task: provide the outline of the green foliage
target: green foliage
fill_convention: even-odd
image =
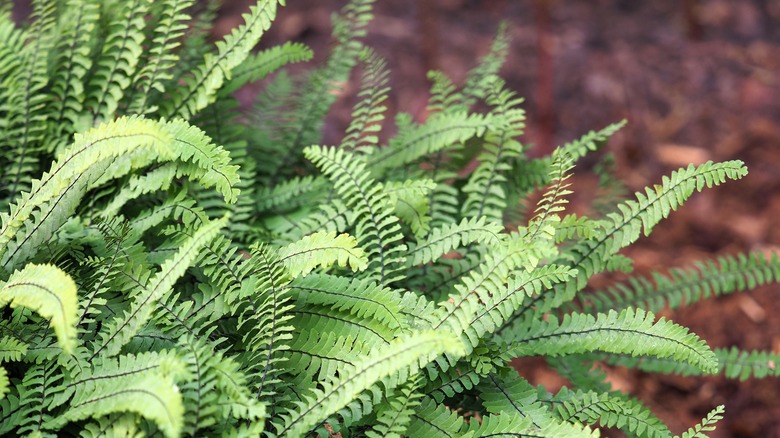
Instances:
[[[312,58],[311,50],[295,42],[253,51],[284,1],[259,0],[244,17],[245,22],[211,48],[206,37],[217,3],[204,8],[193,0],[36,0],[29,24],[14,24],[6,6],[0,12],[0,434],[48,436],[301,436],[305,435],[463,437],[495,436],[592,437],[599,426],[617,427],[630,436],[670,436],[672,432],[639,401],[611,389],[594,362],[686,375],[722,373],[731,378],[777,376],[777,353],[710,348],[688,329],[651,313],[775,282],[780,268],[777,256],[737,255],[650,277],[633,277],[604,291],[585,291],[590,277],[607,270],[630,270],[632,261],[619,253],[698,192],[747,175],[742,162],[707,163],[680,169],[630,198],[618,183],[603,186],[598,218],[567,213],[567,197],[577,190],[574,166],[581,157],[597,151],[624,122],[588,133],[545,157],[531,158],[521,140],[525,117],[522,102],[497,75],[509,48],[508,27],[503,23],[490,50],[459,87],[440,72],[433,72],[428,120],[397,114],[395,135],[385,133],[389,73],[380,55],[362,43],[372,15],[372,0],[352,0],[334,19],[334,46],[324,64],[306,76],[289,75],[284,66]],[[350,123],[338,146],[321,146],[321,126],[339,90],[351,77],[360,81]],[[542,356],[573,385],[554,395],[533,386],[507,364],[519,356]],[[268,79],[251,110],[241,111],[231,93],[259,79]],[[682,436],[701,437],[723,416],[720,406]],[[534,190],[542,194],[531,216],[522,208]]]

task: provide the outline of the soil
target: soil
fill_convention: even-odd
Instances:
[[[651,2],[624,0],[571,1],[539,0],[379,0],[366,41],[387,60],[392,73],[391,112],[402,110],[423,121],[428,88],[426,70],[441,69],[458,84],[487,50],[500,20],[509,22],[513,41],[509,58],[501,73],[511,87],[525,97],[529,118],[525,140],[542,152],[612,122],[627,118],[629,125],[605,147],[616,157],[619,176],[633,192],[690,163],[741,159],[751,169],[747,178],[699,194],[624,253],[635,260],[637,272],[664,271],[676,266],[691,266],[694,261],[744,251],[780,251],[780,2],[773,0],[666,0]],[[720,378],[689,378],[653,375],[625,369],[608,369],[612,384],[640,398],[678,434],[695,424],[717,404],[726,404],[726,415],[712,437],[780,437],[780,380],[774,378],[741,382]],[[775,284],[694,305],[662,314],[692,329],[713,347],[736,347],[780,352],[780,301],[776,296],[779,286]],[[345,2],[337,0],[292,1],[281,12],[264,45],[293,40],[309,43],[320,60],[328,51],[329,16]],[[325,130],[326,143],[336,143],[348,120],[350,99],[340,100]],[[521,362],[521,372],[533,382],[555,387],[565,383],[538,361]],[[227,2],[219,23],[225,31],[234,25],[246,2]],[[574,183],[586,194],[594,182],[581,173]],[[621,436],[617,430],[607,430],[605,436]],[[594,163],[586,161],[579,166],[585,171]],[[575,196],[572,208],[584,200]]]

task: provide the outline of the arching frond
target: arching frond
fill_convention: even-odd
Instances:
[[[77,315],[77,294],[76,285],[71,277],[61,270],[52,265],[40,265],[28,264],[25,268],[14,273],[0,289],[0,308],[9,304],[13,307],[23,306],[34,311],[44,318],[49,320],[51,327],[55,330],[60,348],[69,353],[75,348],[77,335],[76,331]]]

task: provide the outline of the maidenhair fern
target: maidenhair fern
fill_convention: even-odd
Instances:
[[[390,74],[380,53],[364,45],[373,0],[353,0],[334,19],[334,46],[323,66],[304,76],[292,76],[281,69],[313,57],[308,47],[294,42],[254,51],[284,1],[260,0],[244,16],[245,22],[212,47],[203,36],[216,8],[189,0],[36,0],[28,25],[13,23],[8,7],[0,6],[0,388],[0,433],[9,435],[154,436],[344,436],[475,437],[488,436],[597,437],[600,426],[620,428],[628,436],[659,437],[673,434],[641,401],[611,389],[597,362],[683,376],[721,373],[730,378],[778,376],[775,352],[711,349],[695,333],[652,313],[778,281],[780,266],[776,255],[745,254],[629,280],[599,291],[587,290],[590,277],[605,271],[630,270],[631,260],[620,253],[698,192],[747,175],[743,162],[707,163],[680,169],[632,197],[615,188],[598,198],[600,217],[567,213],[567,197],[578,189],[572,177],[580,158],[599,149],[623,122],[589,133],[543,157],[532,158],[522,140],[525,116],[521,101],[497,75],[509,48],[508,27],[503,23],[489,53],[459,87],[441,72],[432,72],[428,120],[396,115],[397,134],[384,134]],[[338,145],[321,145],[320,129],[340,86],[353,77],[360,82],[351,122]],[[541,356],[573,385],[554,394],[531,385],[508,362],[521,356]],[[258,79],[268,79],[251,110],[241,111],[231,93]],[[713,429],[724,410],[717,407],[682,436],[696,438]],[[526,211],[528,194],[543,193],[532,211]]]

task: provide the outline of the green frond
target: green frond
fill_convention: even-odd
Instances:
[[[403,182],[390,181],[385,186],[385,192],[394,204],[394,213],[400,220],[409,225],[413,234],[418,237],[427,234],[430,229],[430,224],[431,218],[428,214],[429,208],[429,195],[432,190],[436,188],[436,184],[429,180],[408,180]]]
[[[667,427],[657,417],[638,401],[624,396],[617,396],[606,393],[598,393],[590,391],[570,391],[565,388],[551,400],[554,406],[554,412],[562,420],[568,422],[577,422],[611,428],[615,427],[632,436],[640,437],[661,438],[669,437],[671,433]]]
[[[575,162],[589,153],[597,150],[614,134],[626,125],[626,119],[619,122],[611,124],[597,131],[591,131],[576,140],[566,144],[561,147],[562,154],[570,158],[572,162]]]
[[[731,379],[738,379],[742,381],[752,378],[762,378],[774,376],[780,376],[780,369],[776,365],[780,359],[780,354],[768,351],[746,351],[734,348],[721,348],[713,350],[718,362],[718,368],[715,374],[722,374]],[[632,357],[624,355],[596,356],[601,360],[612,365],[634,368],[649,372],[667,374],[675,374],[685,376],[706,374],[692,364],[677,362],[669,359],[648,357]]]
[[[535,234],[542,230],[548,222],[552,221],[557,222],[559,217],[555,214],[565,210],[563,206],[568,202],[564,197],[573,193],[569,188],[570,184],[566,182],[571,175],[571,170],[573,167],[569,158],[563,153],[561,149],[556,149],[552,156],[552,161],[550,165],[549,178],[551,182],[550,186],[543,196],[538,202],[535,216],[530,222],[529,228],[531,233]]]
[[[342,267],[348,266],[354,271],[360,271],[366,269],[368,261],[362,249],[358,248],[356,239],[346,234],[336,235],[335,233],[323,232],[318,232],[305,237],[299,241],[279,249],[278,254],[280,260],[293,278],[305,276],[314,269],[318,267],[327,268],[335,264]]]
[[[687,168],[672,172],[671,177],[663,177],[661,184],[635,194],[637,200],[629,200],[617,205],[619,213],[611,213],[604,220],[605,227],[596,234],[596,239],[582,241],[572,246],[564,255],[578,272],[576,280],[547,291],[526,303],[517,315],[501,330],[505,329],[529,311],[536,315],[540,315],[558,307],[574,298],[577,292],[585,287],[589,278],[607,268],[610,260],[619,250],[635,242],[643,231],[647,236],[654,226],[684,203],[694,192],[722,184],[730,179],[739,179],[747,174],[747,170],[740,160],[718,163],[708,162],[697,167],[692,165]]]
[[[435,261],[442,256],[471,243],[478,242],[488,246],[498,244],[501,239],[500,234],[504,227],[499,224],[487,221],[484,217],[469,219],[465,218],[458,224],[449,224],[439,228],[432,229],[425,239],[411,245],[407,259],[408,265],[420,265]]]
[[[457,395],[473,389],[479,383],[481,376],[468,364],[457,364],[444,372],[438,374],[435,379],[429,380],[427,384],[422,390],[422,392],[433,399],[438,403],[442,403],[446,399],[451,399]]]
[[[230,76],[234,69],[245,61],[254,47],[270,26],[272,21],[275,17],[278,4],[284,4],[284,0],[260,0],[250,8],[250,12],[243,15],[245,23],[235,29],[221,41],[216,44],[217,52],[206,54],[201,65],[194,70],[191,77],[184,78],[188,86],[181,88],[184,92],[178,92],[172,95],[172,105],[163,111],[166,116],[178,116],[188,119],[213,102],[219,90]]]
[[[700,423],[689,429],[680,438],[706,438],[709,436],[702,432],[710,432],[716,430],[715,424],[722,419],[725,412],[725,408],[722,404],[711,410],[708,414]]]
[[[341,149],[310,146],[304,152],[305,156],[321,169],[324,174],[333,182],[336,191],[349,208],[354,209],[357,221],[355,233],[369,260],[367,273],[377,278],[382,286],[398,279],[399,271],[404,263],[403,254],[406,248],[400,241],[402,237],[397,217],[393,215],[389,196],[383,192],[383,187],[368,176],[365,162],[354,155]]]
[[[24,269],[14,272],[6,283],[0,289],[0,308],[9,304],[13,308],[21,306],[31,309],[49,321],[57,336],[58,344],[63,351],[71,353],[76,346],[77,338],[76,325],[77,321],[78,303],[76,284],[70,276],[53,265],[40,265],[28,264]]]
[[[55,361],[50,360],[45,363],[32,365],[26,371],[20,385],[15,388],[19,398],[19,412],[21,419],[10,426],[18,426],[17,434],[49,434],[56,422],[60,420],[51,409],[52,403],[62,391],[64,377]],[[3,415],[9,413],[4,410]],[[0,433],[3,433],[1,426]],[[0,424],[5,422],[0,420]]]
[[[478,218],[485,216],[494,221],[502,222],[503,213],[507,206],[506,201],[505,184],[507,180],[505,174],[514,171],[509,163],[523,154],[523,145],[515,139],[522,135],[525,125],[525,112],[517,107],[523,99],[517,99],[513,93],[505,89],[503,81],[490,77],[487,100],[488,104],[495,107],[492,112],[501,123],[499,126],[491,128],[485,135],[483,148],[477,159],[479,163],[462,190],[467,196],[460,210],[464,216]]]
[[[432,399],[428,397],[424,397],[420,405],[412,415],[412,419],[406,431],[406,436],[413,436],[437,438],[460,438],[464,436],[461,433],[465,423],[463,418],[455,412],[449,409],[444,405],[437,403]]]
[[[113,436],[129,438],[142,438],[146,436],[139,428],[138,420],[136,416],[131,414],[110,414],[106,416],[100,417],[86,424],[79,435],[82,438],[103,438],[109,436]]]
[[[273,251],[263,245],[256,245],[251,248],[250,260],[253,265],[252,276],[242,283],[241,292],[245,298],[237,303],[236,307],[240,307],[237,328],[241,334],[242,347],[247,353],[250,360],[244,362],[245,372],[250,376],[250,385],[260,399],[276,395],[276,387],[279,382],[277,377],[283,371],[279,366],[284,359],[279,354],[287,348],[286,343],[292,336],[293,323],[288,285],[290,281],[289,275]]]
[[[193,5],[194,0],[166,0],[154,2],[152,6],[152,13],[155,19],[148,53],[143,54],[142,66],[134,75],[129,98],[130,102],[127,109],[129,113],[145,114],[157,110],[149,105],[153,98],[153,93],[166,93],[165,83],[173,79],[172,70],[179,59],[178,55],[175,51],[181,44],[181,39],[187,28],[186,22],[192,18],[185,12]]]
[[[596,316],[585,314],[566,314],[561,322],[551,314],[549,321],[535,321],[522,330],[504,338],[514,353],[519,356],[538,355],[542,354],[552,356],[598,351],[621,354],[656,356],[662,358],[669,357],[677,361],[687,362],[706,373],[711,374],[717,371],[718,362],[715,355],[702,340],[685,328],[664,319],[654,322],[655,317],[652,313],[637,309],[628,308],[619,313],[614,311]]]
[[[511,38],[507,21],[502,21],[498,26],[497,30],[489,51],[479,62],[477,66],[470,70],[466,79],[462,92],[464,106],[469,107],[473,105],[476,101],[481,99],[489,94],[492,80],[491,78],[496,76],[504,63],[509,52],[509,46]]]
[[[8,377],[8,374],[5,368],[0,367],[0,400],[2,400],[10,390],[10,381]]]
[[[561,219],[555,226],[555,242],[560,243],[568,240],[577,239],[594,239],[599,229],[605,225],[600,221],[591,219],[585,216],[578,216],[575,214],[568,214]]]
[[[411,420],[412,415],[419,404],[422,396],[417,390],[419,386],[419,379],[413,378],[397,387],[393,392],[377,410],[377,424],[370,430],[366,432],[366,436],[370,438],[391,437],[398,437],[405,436],[406,430]]]
[[[309,47],[301,43],[288,42],[281,45],[275,46],[250,55],[240,64],[236,66],[229,81],[218,91],[222,95],[227,95],[237,90],[246,84],[261,80],[281,68],[289,64],[307,61],[313,57],[313,52]]]
[[[187,370],[192,377],[179,385],[185,408],[183,433],[191,435],[210,434],[221,428],[226,421],[242,419],[262,422],[266,414],[264,405],[258,402],[247,386],[247,378],[239,370],[239,363],[217,351],[215,344],[192,336],[184,336],[179,342],[180,352],[184,352],[184,359]]]
[[[507,320],[526,298],[537,294],[556,283],[568,280],[573,274],[569,268],[563,266],[549,265],[529,270],[517,270],[506,279],[502,280],[501,270],[506,269],[512,265],[501,266],[503,261],[497,262],[488,256],[488,263],[484,264],[479,273],[466,278],[461,285],[456,286],[457,294],[451,295],[449,300],[441,302],[434,329],[446,324],[453,333],[462,335],[469,351],[476,346],[485,334],[492,333]]]
[[[295,208],[305,204],[307,200],[311,200],[314,196],[306,196],[311,193],[317,195],[326,185],[326,180],[321,177],[306,176],[292,178],[273,187],[262,187],[257,196],[257,210],[261,212],[268,212],[278,208],[285,210]]]
[[[9,336],[0,337],[0,363],[12,361],[20,361],[26,354],[29,347],[28,345],[19,339]]]
[[[668,276],[655,272],[646,277],[631,277],[625,282],[609,287],[605,291],[595,292],[582,297],[585,304],[586,311],[593,312],[630,307],[639,307],[652,311],[660,311],[666,306],[672,309],[690,305],[704,299],[752,289],[770,283],[780,281],[780,260],[774,252],[769,258],[758,252],[745,254],[741,253],[734,256],[721,256],[715,261],[700,261],[695,263],[693,268],[683,269],[672,269]]]
[[[458,91],[456,87],[445,73],[438,71],[429,71],[426,76],[431,83],[430,95],[428,102],[427,109],[430,113],[449,112],[463,112],[468,111],[468,107],[462,103],[463,97]]]
[[[531,419],[532,424],[538,427],[551,422],[554,418],[547,408],[538,400],[538,391],[523,378],[519,376],[516,370],[504,366],[504,368],[480,380],[478,387],[483,406],[491,414],[507,413],[513,416],[518,416]]]
[[[62,418],[66,421],[77,421],[91,417],[96,417],[119,412],[133,412],[154,422],[167,437],[178,437],[182,431],[184,410],[181,394],[172,377],[152,372],[147,372],[136,376],[132,379],[116,379],[104,380],[97,383],[88,391],[76,392],[70,403],[70,409],[66,411]]]
[[[85,79],[92,66],[90,43],[97,28],[99,5],[95,2],[85,2],[81,0],[70,0],[65,3],[65,8],[60,20],[58,31],[57,51],[52,71],[51,88],[51,93],[58,98],[52,102],[53,107],[52,116],[52,134],[54,144],[49,147],[50,150],[59,150],[58,143],[65,144],[69,140],[68,136],[74,132],[84,109],[85,92],[84,85]]]
[[[400,319],[401,307],[401,297],[398,292],[381,286],[370,280],[364,279],[353,279],[323,274],[314,274],[294,280],[290,287],[290,292],[298,306],[305,307],[309,305],[316,305],[327,306],[340,311],[345,311],[360,318],[370,318],[382,323],[393,329],[399,329],[403,326]]]
[[[401,168],[420,158],[437,152],[451,145],[463,142],[473,137],[483,135],[485,131],[493,126],[495,122],[493,116],[476,114],[457,113],[451,114],[434,115],[423,125],[416,126],[398,133],[399,135],[391,139],[388,146],[379,150],[369,156],[369,162],[368,166],[374,174],[380,174],[390,169]]]
[[[108,27],[108,33],[102,45],[100,54],[94,63],[95,68],[88,80],[85,105],[93,115],[86,126],[80,126],[82,129],[89,126],[95,126],[101,122],[113,120],[120,103],[130,88],[134,74],[142,57],[145,35],[143,31],[146,23],[145,18],[150,12],[152,2],[148,0],[129,0],[116,5],[118,11],[114,12]]]
[[[366,357],[357,360],[354,364],[346,365],[339,375],[322,383],[322,389],[313,389],[313,395],[308,397],[289,413],[281,415],[284,423],[276,425],[277,435],[282,436],[287,435],[296,436],[304,433],[316,426],[318,422],[349,404],[355,396],[381,380],[385,388],[392,388],[404,382],[437,356],[446,351],[456,355],[463,350],[456,340],[431,332],[418,332],[399,338],[380,350],[375,350]]]
[[[361,51],[359,58],[365,66],[361,82],[361,88],[357,95],[358,101],[352,109],[352,120],[341,143],[341,148],[354,151],[370,152],[379,143],[378,135],[384,120],[384,113],[387,109],[384,103],[387,99],[389,90],[387,83],[389,74],[384,60],[372,50],[366,48]]]
[[[100,339],[92,344],[92,357],[101,354],[110,356],[115,355],[121,350],[122,346],[128,342],[149,319],[154,309],[154,304],[172,292],[173,283],[188,269],[204,246],[218,234],[220,229],[226,225],[227,217],[208,223],[199,228],[185,241],[174,255],[165,261],[158,273],[150,279],[148,284],[144,286],[142,291],[136,295],[129,309],[104,327],[100,335]]]
[[[282,354],[287,358],[289,365],[295,370],[294,374],[303,375],[317,382],[325,380],[328,376],[332,376],[341,371],[344,366],[352,363],[360,357],[368,353],[368,345],[358,341],[351,337],[338,337],[333,331],[301,330],[291,341]]]
[[[25,44],[21,47],[15,47],[19,50],[17,70],[12,60],[9,73],[17,73],[9,77],[3,79],[2,87],[7,89],[2,108],[3,124],[0,136],[5,150],[0,159],[0,201],[0,208],[5,209],[9,200],[21,192],[29,191],[34,177],[39,171],[39,161],[45,148],[46,129],[50,111],[51,95],[46,91],[47,81],[47,66],[48,57],[54,45],[55,36],[53,30],[56,23],[56,2],[52,0],[34,2],[33,7],[33,21],[29,31],[24,34]]]

